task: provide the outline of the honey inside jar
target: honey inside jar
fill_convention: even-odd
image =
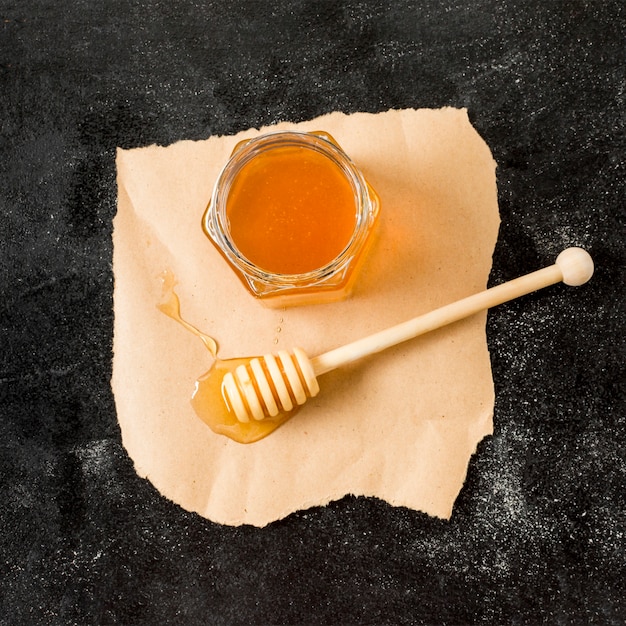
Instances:
[[[360,171],[329,134],[322,131],[311,132],[277,131],[239,142],[216,180],[211,198],[202,219],[204,232],[253,296],[268,306],[289,306],[335,301],[348,295],[370,242],[379,211],[379,198]]]
[[[300,274],[313,271],[331,262],[348,244],[355,228],[357,215],[352,185],[338,165],[322,154],[306,147],[282,147],[259,156],[245,164],[231,185],[226,208],[232,240],[242,255],[261,269],[278,274]]]

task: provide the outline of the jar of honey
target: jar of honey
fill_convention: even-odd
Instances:
[[[202,222],[204,231],[252,294],[269,306],[280,306],[340,300],[348,294],[376,223],[379,210],[379,198],[359,170],[329,134],[321,132],[278,131],[240,142],[219,175]]]

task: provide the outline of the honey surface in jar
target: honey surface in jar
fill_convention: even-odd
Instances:
[[[257,156],[243,166],[230,187],[227,205],[227,213],[232,239],[242,255],[258,267],[266,271],[279,274],[300,274],[318,269],[335,259],[349,243],[355,229],[357,212],[353,187],[340,167],[327,157],[310,148],[287,146]]]

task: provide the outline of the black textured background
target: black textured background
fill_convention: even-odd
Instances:
[[[0,624],[622,624],[626,619],[626,478],[624,376],[625,57],[626,5],[622,0],[257,1],[107,0],[0,0],[0,473]],[[559,285],[489,313],[488,332],[497,394],[494,435],[481,443],[449,522],[370,499],[347,497],[329,506],[297,513],[264,529],[221,527],[172,505],[136,475],[121,443],[110,386],[112,333],[112,220],[116,212],[115,149],[199,139],[283,120],[297,121],[335,110],[347,112],[445,106],[465,107],[497,160],[502,225],[491,278],[492,285],[548,264],[567,245],[582,245],[592,252],[598,268],[591,284],[575,290]]]

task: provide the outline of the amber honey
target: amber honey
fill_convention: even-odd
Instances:
[[[211,368],[197,380],[192,399],[192,405],[198,417],[208,425],[212,430],[218,434],[224,435],[240,443],[252,443],[264,438],[297,413],[299,407],[295,407],[289,411],[282,411],[273,417],[267,417],[259,421],[252,419],[247,422],[240,422],[225,400],[222,385],[224,375],[235,370],[237,366],[248,363],[253,357],[230,359],[216,359]]]
[[[279,306],[336,300],[348,295],[370,239],[379,211],[378,196],[332,137],[326,133],[275,132],[238,144],[216,182],[211,200],[203,218],[203,227],[209,238],[252,294],[267,304]]]
[[[231,186],[226,207],[232,240],[243,256],[258,267],[269,272],[279,274],[299,274],[311,272],[328,264],[348,246],[356,225],[357,213],[352,185],[338,165],[315,150],[305,147],[291,147],[287,146],[262,154],[245,164]]]
[[[299,406],[289,411],[281,411],[276,415],[259,421],[251,420],[246,423],[239,421],[225,399],[222,387],[224,375],[235,370],[237,366],[249,362],[253,357],[244,358],[222,359],[218,358],[218,348],[217,341],[187,322],[181,315],[179,298],[175,291],[175,277],[167,271],[163,276],[163,297],[157,308],[166,315],[179,323],[202,341],[213,359],[212,365],[196,382],[191,402],[198,417],[216,433],[226,436],[240,443],[252,443],[264,438],[297,413]]]

